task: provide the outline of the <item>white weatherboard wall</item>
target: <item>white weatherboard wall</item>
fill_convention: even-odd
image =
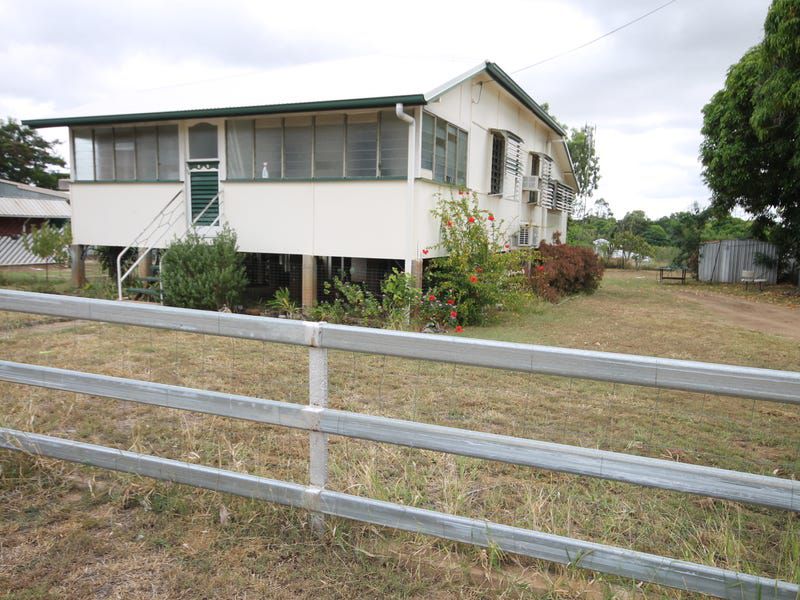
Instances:
[[[322,256],[342,256],[399,259],[404,256],[406,181],[318,181],[314,182],[224,182],[224,219],[237,231],[239,247],[242,251],[251,252],[302,254]]]
[[[560,231],[562,242],[566,239],[567,213],[528,204],[525,197],[521,203],[489,195],[492,145],[491,129],[511,131],[523,139],[523,167],[528,174],[528,152],[545,153],[554,159],[552,178],[565,184],[564,171],[569,169],[563,153],[557,151],[558,136],[495,82],[484,75],[479,75],[457,86],[426,106],[424,110],[442,118],[468,131],[469,146],[468,153],[467,188],[478,193],[479,207],[491,211],[509,237],[518,230],[520,222],[527,222],[537,228],[541,239],[550,242],[555,231]],[[457,187],[419,179],[415,183],[415,247],[418,258],[427,258],[440,255],[441,251],[432,248],[439,242],[439,222],[430,214],[440,196],[446,198],[459,193]],[[422,254],[422,249],[430,249],[427,255]]]
[[[183,189],[183,183],[87,183],[73,182],[70,187],[72,215],[72,235],[75,244],[92,245],[125,246],[137,238],[178,191]],[[187,226],[185,198],[181,197],[176,202],[175,225],[162,231],[165,233],[159,246],[164,247],[176,236],[183,235]]]

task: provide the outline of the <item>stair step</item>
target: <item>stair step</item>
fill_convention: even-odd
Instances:
[[[131,288],[125,288],[125,292],[128,294],[141,294],[146,295],[157,298],[161,299],[161,290],[154,288],[139,288],[133,287]]]
[[[140,280],[146,282],[153,283],[157,283],[161,281],[161,278],[157,276],[146,276],[144,277],[139,277]]]

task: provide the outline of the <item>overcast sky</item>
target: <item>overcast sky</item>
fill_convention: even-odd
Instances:
[[[655,8],[668,0],[511,0],[435,2],[249,2],[163,1],[111,2],[98,0],[42,1],[0,0],[0,115],[24,119],[67,115],[80,107],[129,92],[156,89],[167,95],[181,84],[206,80],[227,81],[246,78],[264,69],[330,59],[377,55],[479,61],[490,58],[511,74],[539,102],[547,101],[556,118],[572,126],[596,124],[602,180],[595,196],[607,199],[617,217],[640,208],[653,218],[688,208],[694,202],[707,203],[709,193],[701,181],[698,154],[703,105],[722,86],[727,68],[762,38],[768,0],[678,0],[652,15],[589,46],[530,69],[514,71],[583,44]],[[41,130],[46,137],[66,139],[66,130]]]

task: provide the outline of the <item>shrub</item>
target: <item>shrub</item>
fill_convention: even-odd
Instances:
[[[300,308],[295,301],[291,298],[291,294],[289,289],[285,287],[278,289],[275,293],[273,299],[266,302],[266,308],[291,319],[292,319],[301,313]]]
[[[94,246],[94,253],[103,271],[112,279],[117,280],[117,266],[116,262],[118,254],[125,248],[118,246]],[[129,250],[123,257],[121,262],[122,272],[125,273],[136,260],[138,257],[136,250]]]
[[[449,199],[440,198],[436,208],[432,212],[441,222],[441,242],[435,246],[445,251],[447,256],[432,259],[427,275],[431,287],[425,295],[454,300],[458,307],[458,322],[465,324],[475,324],[483,322],[492,310],[504,301],[505,294],[514,287],[514,274],[519,272],[519,255],[507,252],[508,247],[504,242],[505,233],[502,226],[489,211],[479,209],[476,195],[461,191]]]
[[[167,249],[162,261],[162,281],[165,303],[169,305],[200,309],[217,310],[224,306],[233,307],[239,302],[247,282],[242,254],[237,252],[236,234],[226,226],[210,242],[192,231],[185,239],[173,241]]]
[[[530,276],[533,289],[538,295],[547,300],[553,302],[563,296],[578,293],[592,293],[598,288],[603,274],[603,267],[597,255],[589,248],[560,244],[549,244],[542,242],[539,248],[541,259],[533,263]]]

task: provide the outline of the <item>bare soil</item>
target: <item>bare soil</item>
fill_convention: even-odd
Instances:
[[[800,341],[800,311],[794,308],[742,299],[730,295],[681,290],[680,296],[701,305],[715,317],[729,325],[771,335],[777,335]]]

